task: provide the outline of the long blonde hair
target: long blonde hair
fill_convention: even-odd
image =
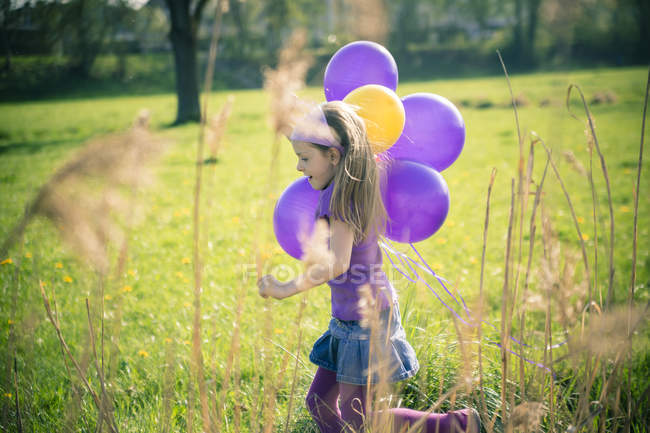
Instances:
[[[333,130],[335,136],[344,149],[344,153],[336,167],[333,182],[335,182],[330,207],[333,217],[347,223],[353,230],[355,244],[361,243],[370,235],[383,235],[387,218],[387,214],[381,195],[379,169],[368,140],[364,123],[351,106],[340,101],[333,101],[321,105],[328,124]],[[323,152],[327,151],[330,147],[315,145]]]

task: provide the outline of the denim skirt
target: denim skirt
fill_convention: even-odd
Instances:
[[[310,361],[315,364],[328,370],[336,372],[336,381],[358,385],[366,385],[369,379],[371,384],[383,382],[393,383],[412,377],[417,373],[419,366],[415,353],[411,345],[407,342],[405,332],[401,324],[401,318],[397,301],[392,307],[380,312],[379,329],[372,332],[370,328],[361,326],[360,321],[346,321],[332,318],[328,329],[315,343],[310,354]]]

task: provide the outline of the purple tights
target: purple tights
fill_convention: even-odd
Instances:
[[[361,432],[365,415],[366,397],[366,387],[357,385],[336,382],[336,373],[332,371],[319,367],[306,397],[307,408],[322,433],[333,433],[350,432],[345,429],[351,427],[353,432]],[[393,418],[393,432],[404,432],[424,416],[426,420],[418,431],[425,433],[448,433],[465,432],[468,420],[468,412],[464,410],[440,414],[434,413],[427,414],[419,411],[403,408],[394,408],[389,410]]]

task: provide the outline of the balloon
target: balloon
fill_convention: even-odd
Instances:
[[[442,225],[448,213],[450,202],[448,187],[442,176],[435,170],[419,163],[408,161],[394,160],[387,169],[382,187],[382,195],[389,219],[386,229],[385,237],[398,242],[412,243],[426,239],[436,232]]]
[[[327,101],[342,100],[349,92],[358,87],[368,84],[380,84],[394,91],[397,87],[398,77],[397,65],[389,51],[381,45],[371,41],[357,41],[348,44],[338,50],[332,57],[327,65],[324,77],[324,88]]]
[[[275,206],[273,218],[274,233],[278,242],[285,252],[295,258],[300,259],[303,254],[301,244],[299,240],[302,234],[310,235],[313,230],[315,219],[315,215],[318,203],[319,195],[319,191],[313,189],[309,183],[307,177],[303,177],[296,180],[285,189]]]
[[[465,138],[465,128],[463,119],[457,108],[448,100],[441,96],[429,93],[415,93],[402,99],[406,115],[405,125],[402,134],[397,141],[386,153],[391,158],[415,161],[441,171],[450,166],[458,157],[463,149]]]
[[[402,102],[393,91],[383,85],[369,84],[355,89],[344,98],[344,102],[358,107],[357,114],[364,120],[369,141],[375,154],[382,152],[392,146],[401,135],[405,124],[405,111]]]

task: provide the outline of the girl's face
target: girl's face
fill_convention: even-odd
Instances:
[[[334,149],[330,149],[325,153],[309,142],[293,141],[292,144],[294,151],[298,157],[297,170],[308,176],[308,180],[313,189],[321,190],[328,186],[335,173],[335,168],[339,161],[340,157],[338,152]]]

